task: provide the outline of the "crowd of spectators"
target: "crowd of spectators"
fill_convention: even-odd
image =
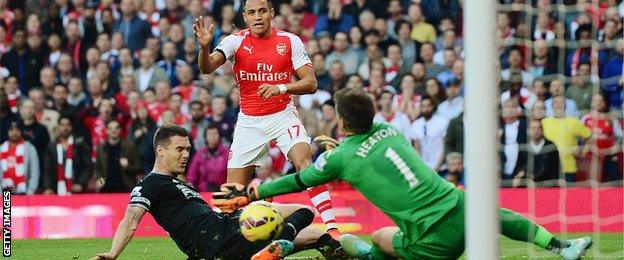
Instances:
[[[197,63],[198,47],[191,27],[196,17],[203,15],[206,22],[216,24],[213,48],[225,36],[244,28],[241,13],[245,3],[241,0],[34,0],[14,1],[0,0],[0,86],[1,90],[0,131],[0,170],[3,188],[11,188],[17,193],[62,194],[88,192],[128,192],[142,176],[150,171],[154,160],[152,138],[158,126],[168,123],[182,125],[190,131],[194,147],[186,178],[201,191],[215,190],[225,179],[226,168],[240,97],[230,64],[224,65],[213,74],[200,75]],[[588,1],[584,0],[501,0],[496,25],[500,57],[498,61],[501,113],[499,128],[501,177],[504,186],[517,187],[536,184],[545,186],[574,185],[583,180],[622,183],[622,162],[623,54],[622,21],[624,5],[621,0]],[[344,136],[338,128],[332,93],[346,87],[365,89],[378,107],[375,121],[390,122],[408,138],[428,165],[452,182],[463,184],[463,153],[470,148],[463,145],[464,69],[463,0],[327,0],[276,0],[273,27],[300,35],[312,60],[319,88],[315,94],[294,97],[302,119],[310,136],[327,135],[341,140]],[[274,178],[293,169],[278,149],[272,144],[265,164],[257,169],[257,180]]]

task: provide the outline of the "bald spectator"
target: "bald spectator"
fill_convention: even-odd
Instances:
[[[75,63],[75,57],[73,57],[67,53],[62,53],[56,65],[57,76],[56,77],[56,83],[65,84],[66,86],[69,82],[70,78],[76,75],[75,69],[79,68]]]
[[[46,147],[50,141],[50,136],[45,126],[35,121],[35,109],[34,102],[30,99],[26,99],[22,100],[19,111],[20,113],[21,121],[19,122],[19,126],[22,131],[22,135],[24,139],[28,141],[35,146],[37,152],[40,159],[39,163],[40,165],[39,169],[43,170],[43,159],[44,151]],[[40,180],[40,185],[42,182]]]
[[[35,108],[35,115],[36,121],[40,123],[46,127],[50,136],[55,139],[56,134],[55,130],[57,125],[57,121],[60,115],[57,111],[50,109],[46,108],[46,102],[44,94],[42,90],[38,88],[33,88],[35,89],[31,89],[28,95],[31,100],[33,100]]]
[[[531,65],[529,70],[533,77],[537,78],[540,77],[557,73],[557,67],[556,60],[553,56],[546,40],[538,40],[534,42],[533,48],[533,52]]]

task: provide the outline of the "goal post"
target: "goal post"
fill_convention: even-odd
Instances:
[[[464,123],[465,139],[466,193],[466,216],[465,220],[467,253],[468,259],[490,260],[499,258],[499,220],[498,212],[499,166],[497,139],[498,119],[498,103],[499,93],[497,85],[496,64],[498,57],[498,48],[495,40],[497,3],[493,0],[464,0],[464,31],[466,58],[465,67],[466,91]]]

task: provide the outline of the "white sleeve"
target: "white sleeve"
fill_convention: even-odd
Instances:
[[[215,51],[219,51],[223,53],[226,59],[226,60],[231,61],[237,49],[240,45],[242,41],[242,37],[237,35],[231,34],[221,40],[219,44],[216,46]]]
[[[296,70],[303,66],[307,64],[311,64],[312,63],[306,51],[303,43],[299,37],[295,35],[293,35],[289,37],[291,41],[291,45],[292,51],[291,58],[293,66],[293,69]]]

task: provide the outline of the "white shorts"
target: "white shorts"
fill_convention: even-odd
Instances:
[[[230,153],[227,168],[243,168],[253,165],[260,166],[268,155],[269,149],[269,141],[275,140],[282,153],[287,156],[289,151],[295,144],[303,142],[309,144],[311,140],[298,116],[298,113],[294,106],[289,105],[285,110],[274,114],[259,116],[253,116],[245,115],[240,111],[233,135],[233,142],[230,148]]]

